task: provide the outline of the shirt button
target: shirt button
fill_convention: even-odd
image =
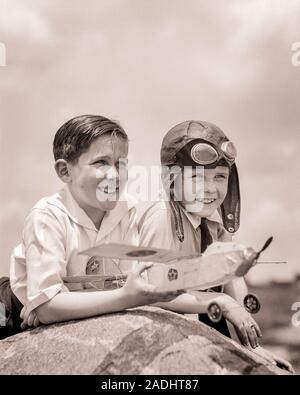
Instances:
[[[232,220],[234,218],[233,214],[229,213],[227,216],[228,219]]]
[[[231,234],[232,233],[234,232],[234,228],[233,227],[229,227],[228,230]]]

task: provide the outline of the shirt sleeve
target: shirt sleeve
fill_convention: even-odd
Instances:
[[[126,229],[123,234],[123,241],[126,243],[134,245],[139,245],[138,222],[137,224],[137,212],[135,207],[134,207],[129,210],[128,217],[126,223]]]
[[[139,229],[140,245],[147,247],[152,247],[177,250],[178,248],[174,239],[174,233],[172,227],[172,219],[171,212],[164,208],[151,209],[144,214],[141,219],[139,223]]]
[[[137,217],[136,208],[132,207],[128,212],[125,217],[123,217],[119,227],[120,231],[116,233],[113,233],[113,236],[110,235],[109,239],[106,239],[106,242],[113,242],[122,243],[135,246],[139,246],[139,239],[137,223]],[[132,268],[139,262],[131,260],[122,260],[111,258],[103,258],[103,260],[105,271],[103,274],[115,275],[120,274],[127,274],[132,271]]]
[[[27,280],[27,309],[32,310],[51,299],[62,290],[67,291],[63,283],[62,277],[66,275],[66,245],[65,247],[66,238],[64,224],[60,222],[53,214],[45,210],[34,209],[29,215],[26,220],[23,235],[23,241],[25,249]]]
[[[141,246],[151,248],[155,248],[176,249],[176,246],[174,245],[172,229],[171,218],[168,218],[168,211],[163,208],[151,208],[145,212],[141,218],[138,224],[139,236]],[[146,277],[143,277],[149,281],[148,277],[147,272],[144,272]]]

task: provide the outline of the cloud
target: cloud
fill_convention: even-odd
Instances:
[[[23,40],[24,38],[38,43],[50,41],[52,38],[52,33],[46,19],[41,16],[34,8],[29,6],[23,2],[16,0],[7,0],[1,3],[3,3],[1,10],[2,15],[0,27],[0,33]]]
[[[289,38],[293,38],[298,24],[298,17],[300,9],[300,5],[298,0],[292,0],[288,2],[280,0],[247,0],[242,2],[237,0],[228,3],[229,12],[239,25],[239,34],[235,36],[235,41],[239,46],[243,47],[252,42],[259,39],[263,36],[268,36],[272,34],[280,27],[285,32],[285,36]]]
[[[258,184],[255,190],[260,192],[256,193],[256,197],[252,196],[252,202],[247,201],[243,211],[241,229],[236,236],[237,240],[259,250],[269,236],[273,236],[273,241],[269,248],[264,252],[259,260],[269,262],[285,261],[288,265],[258,265],[255,269],[251,271],[248,277],[254,282],[261,283],[277,279],[288,280],[293,279],[296,273],[300,273],[296,251],[300,232],[300,224],[298,219],[300,214],[299,202],[291,200],[289,205],[286,198],[281,199],[280,196],[266,195],[260,188],[260,184]]]

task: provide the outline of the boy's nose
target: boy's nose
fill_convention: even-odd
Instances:
[[[216,186],[214,182],[212,181],[205,181],[204,186],[204,192],[209,193],[214,193],[216,190]]]
[[[118,172],[115,166],[111,166],[107,171],[105,175],[106,178],[109,179],[114,179],[118,178]]]

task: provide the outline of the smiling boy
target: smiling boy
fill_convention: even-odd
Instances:
[[[139,222],[140,244],[148,247],[167,248],[174,250],[183,250],[198,254],[204,252],[209,245],[215,241],[227,242],[232,240],[232,235],[239,229],[240,215],[240,196],[238,174],[235,162],[237,152],[233,144],[219,127],[209,122],[195,121],[186,121],[173,127],[164,137],[161,148],[162,177],[165,195],[163,199],[152,204],[145,212]],[[247,287],[243,278],[239,278],[222,287],[217,287],[206,292],[187,293],[179,295],[171,301],[156,303],[160,307],[182,313],[199,313],[199,320],[213,327],[223,334],[231,337],[227,325],[227,321],[233,325],[241,344],[250,347],[269,361],[293,372],[293,368],[289,362],[260,347],[258,339],[262,334],[256,322],[243,306],[243,300],[247,292]],[[223,312],[223,319],[217,323],[210,322],[206,313],[209,301],[217,301]]]
[[[145,246],[189,251],[191,253],[200,254],[214,241],[231,241],[232,235],[239,227],[240,205],[240,199],[238,175],[235,163],[236,149],[218,126],[207,122],[187,121],[173,127],[165,136],[162,143],[161,152],[162,176],[164,186],[165,198],[152,204],[146,211],[142,217],[139,224],[140,243]],[[242,305],[243,298],[247,293],[247,287],[242,277],[223,287],[200,293],[198,299],[189,294],[180,295],[174,301],[160,306],[184,313],[199,313],[199,319],[209,325],[214,327],[225,335],[230,336],[225,318],[216,324],[210,322],[206,314],[203,314],[203,307],[200,302],[219,296],[219,302],[222,306],[226,319],[233,324],[241,342],[254,348],[258,347],[258,339],[261,334],[259,327]]]
[[[5,305],[7,314],[6,325],[1,328],[0,336],[5,337],[20,331],[21,317],[29,326],[83,318],[117,311],[162,300],[172,299],[176,293],[156,293],[154,287],[144,281],[140,275],[150,264],[141,264],[133,269],[132,262],[88,257],[78,254],[83,250],[92,247],[97,243],[120,242],[138,245],[135,202],[122,194],[127,176],[128,137],[121,126],[107,118],[95,115],[82,115],[74,118],[62,125],[55,135],[53,146],[56,174],[65,185],[59,192],[52,196],[41,199],[33,208],[25,220],[22,243],[15,248],[11,258],[10,281],[6,278],[0,280],[0,302]],[[122,288],[105,291],[86,292],[78,285],[77,292],[69,292],[63,281],[64,276],[95,274],[119,274],[128,273],[127,281]]]

